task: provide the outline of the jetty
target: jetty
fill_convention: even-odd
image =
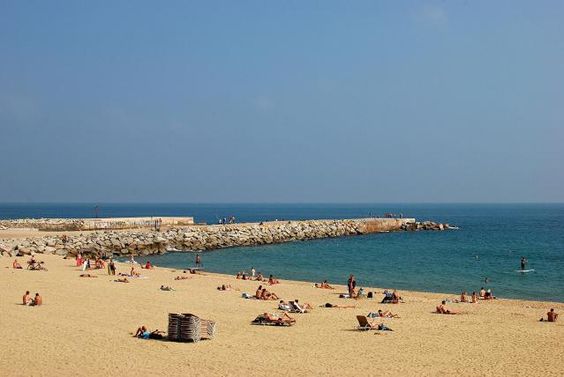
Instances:
[[[415,230],[441,230],[448,229],[449,225],[430,222],[419,223],[413,218],[370,218],[323,220],[278,221],[208,225],[195,224],[192,217],[182,218],[153,217],[148,218],[80,219],[30,219],[2,220],[0,224],[3,230],[34,229],[34,232],[25,232],[33,236],[0,238],[0,254],[7,256],[27,255],[33,253],[55,254],[65,256],[73,256],[79,254],[95,257],[162,254],[169,251],[196,252],[243,246],[251,246],[334,237],[353,236],[374,233]]]

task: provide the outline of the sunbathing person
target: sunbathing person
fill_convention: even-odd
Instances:
[[[27,290],[22,299],[22,304],[25,305],[32,305],[30,304],[34,301],[33,300],[30,295],[30,292],[28,291]]]
[[[192,278],[188,276],[176,276],[174,280],[187,280]]]
[[[372,312],[367,315],[367,317],[371,318],[375,318],[379,317],[384,318],[400,318],[399,315],[393,313],[389,311],[386,311],[378,310],[376,313]]]
[[[480,299],[485,299],[486,293],[486,289],[485,291],[484,287],[482,287],[479,292],[479,295]]]
[[[13,263],[13,269],[23,269],[22,267],[17,260],[16,258]]]
[[[164,332],[158,330],[158,329],[152,332],[151,332],[144,326],[140,326],[137,330],[134,336],[134,337],[144,339],[163,339],[163,336]]]
[[[473,291],[471,301],[471,303],[477,303],[478,299],[478,297],[475,291]]]
[[[279,298],[275,293],[267,291],[266,288],[263,288],[261,292],[260,299],[265,300],[279,300]]]
[[[128,277],[123,277],[125,278],[119,278],[113,281],[116,282],[125,283],[129,283],[130,281],[126,278]]]
[[[38,294],[40,293],[36,293],[35,297],[32,301],[31,306],[38,306],[42,305],[42,297]]]
[[[485,300],[496,299],[496,298],[493,294],[492,290],[490,289],[488,289],[485,294],[484,298]]]
[[[312,310],[313,308],[313,306],[311,304],[307,303],[300,304],[298,299],[295,299],[294,302],[295,304],[299,305],[303,308],[305,309]]]
[[[464,290],[461,294],[460,298],[460,302],[465,303],[469,302],[468,299],[466,290],[465,292]]]
[[[326,279],[321,283],[316,283],[315,286],[316,288],[329,289],[335,289],[335,288],[329,285]]]
[[[436,308],[436,312],[440,314],[458,314],[458,312],[450,310],[445,307],[446,303],[446,301],[442,301],[441,305],[437,306]]]
[[[153,269],[153,266],[149,260],[146,263],[146,264],[144,268],[147,269]]]
[[[241,279],[241,274],[242,276],[241,272],[238,272],[236,276],[236,279]]]
[[[276,316],[272,314],[266,313],[263,314],[263,316],[266,320],[280,324],[291,324],[295,323],[295,319],[290,316],[285,312],[280,315],[281,316]]]
[[[270,275],[268,280],[268,284],[271,285],[278,284],[280,283],[279,280],[276,279],[272,276],[274,275]]]
[[[255,296],[256,299],[261,299],[262,291],[263,291],[262,286],[261,284],[256,291]]]
[[[230,291],[232,289],[231,285],[228,284],[228,285],[223,284],[223,285],[217,287],[218,290],[223,291]]]
[[[160,290],[165,291],[174,291],[174,289],[172,287],[168,286],[161,285]]]
[[[79,275],[80,277],[93,278],[97,278],[97,276],[89,274],[90,273],[84,273]]]
[[[320,305],[320,307],[331,308],[356,308],[356,306],[354,305],[341,305],[335,304],[327,303],[323,305]]]
[[[140,273],[136,272],[134,267],[132,265],[130,272],[130,276],[133,277],[139,277],[141,276]]]

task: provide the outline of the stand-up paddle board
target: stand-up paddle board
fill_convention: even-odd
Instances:
[[[533,272],[536,270],[534,269],[526,269],[524,270],[517,270],[514,272],[526,273]]]

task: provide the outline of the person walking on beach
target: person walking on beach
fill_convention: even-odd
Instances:
[[[526,268],[526,266],[528,262],[526,258],[525,257],[521,257],[520,264],[520,266],[521,270],[525,270]]]
[[[196,254],[195,262],[195,266],[197,267],[201,267],[201,258],[200,254]]]
[[[116,273],[116,267],[114,262],[113,259],[110,258],[110,261],[108,265],[109,270],[109,274],[111,275],[115,275]]]

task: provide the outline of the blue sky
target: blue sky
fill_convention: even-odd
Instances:
[[[165,1],[1,1],[0,6],[0,202],[84,201],[98,202],[564,202],[564,1],[280,1]]]

